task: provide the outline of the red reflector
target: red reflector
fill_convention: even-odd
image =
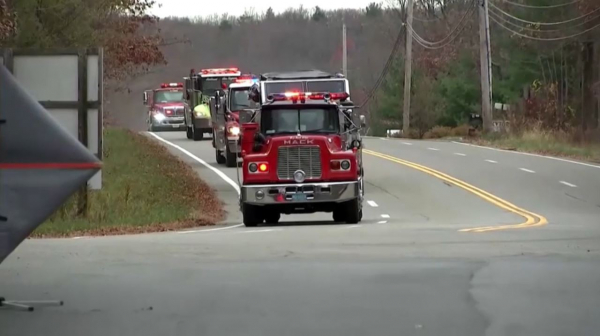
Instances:
[[[264,172],[266,172],[268,169],[268,165],[266,163],[263,163],[259,164],[259,171]]]

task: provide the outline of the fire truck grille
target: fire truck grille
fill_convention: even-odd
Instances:
[[[320,178],[322,173],[320,154],[320,148],[317,146],[284,146],[278,149],[277,173],[279,179],[285,180],[289,180],[293,179],[293,175],[297,170],[301,170],[305,172],[305,178],[308,179]]]
[[[184,108],[182,107],[174,107],[170,108],[165,108],[164,111],[167,117],[182,116],[184,115]],[[170,112],[167,112],[168,111]]]

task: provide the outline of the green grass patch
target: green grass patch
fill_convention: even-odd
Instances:
[[[185,163],[171,153],[164,147],[148,137],[124,129],[108,128],[104,134],[103,185],[100,191],[90,191],[87,212],[84,216],[77,214],[77,199],[76,194],[32,234],[36,237],[56,237],[90,235],[102,235],[165,231],[203,225],[211,225],[223,218],[224,214],[222,205],[211,188]]]
[[[487,135],[471,141],[479,144],[486,145],[509,150],[513,150],[541,154],[565,157],[594,162],[600,162],[600,144],[592,142],[572,141],[573,136],[565,133],[549,132],[534,130],[526,131],[519,135],[507,134],[495,134]]]

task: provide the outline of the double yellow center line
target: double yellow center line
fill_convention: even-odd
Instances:
[[[397,163],[401,164],[428,174],[459,187],[478,196],[487,201],[501,208],[516,214],[525,218],[525,222],[519,224],[479,227],[458,230],[462,232],[482,232],[533,227],[546,225],[548,222],[546,218],[542,216],[521,208],[509,202],[465,182],[431,168],[385,154],[365,149],[363,149],[363,153],[371,155]]]

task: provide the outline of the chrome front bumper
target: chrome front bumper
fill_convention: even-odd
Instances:
[[[242,186],[240,195],[242,203],[259,205],[276,204],[294,204],[305,203],[342,202],[358,198],[360,193],[358,181],[350,182],[311,183],[293,184],[254,185],[246,185]]]
[[[180,127],[185,126],[185,122],[184,117],[168,117],[160,121],[158,121],[153,118],[152,120],[153,126],[162,127]]]

